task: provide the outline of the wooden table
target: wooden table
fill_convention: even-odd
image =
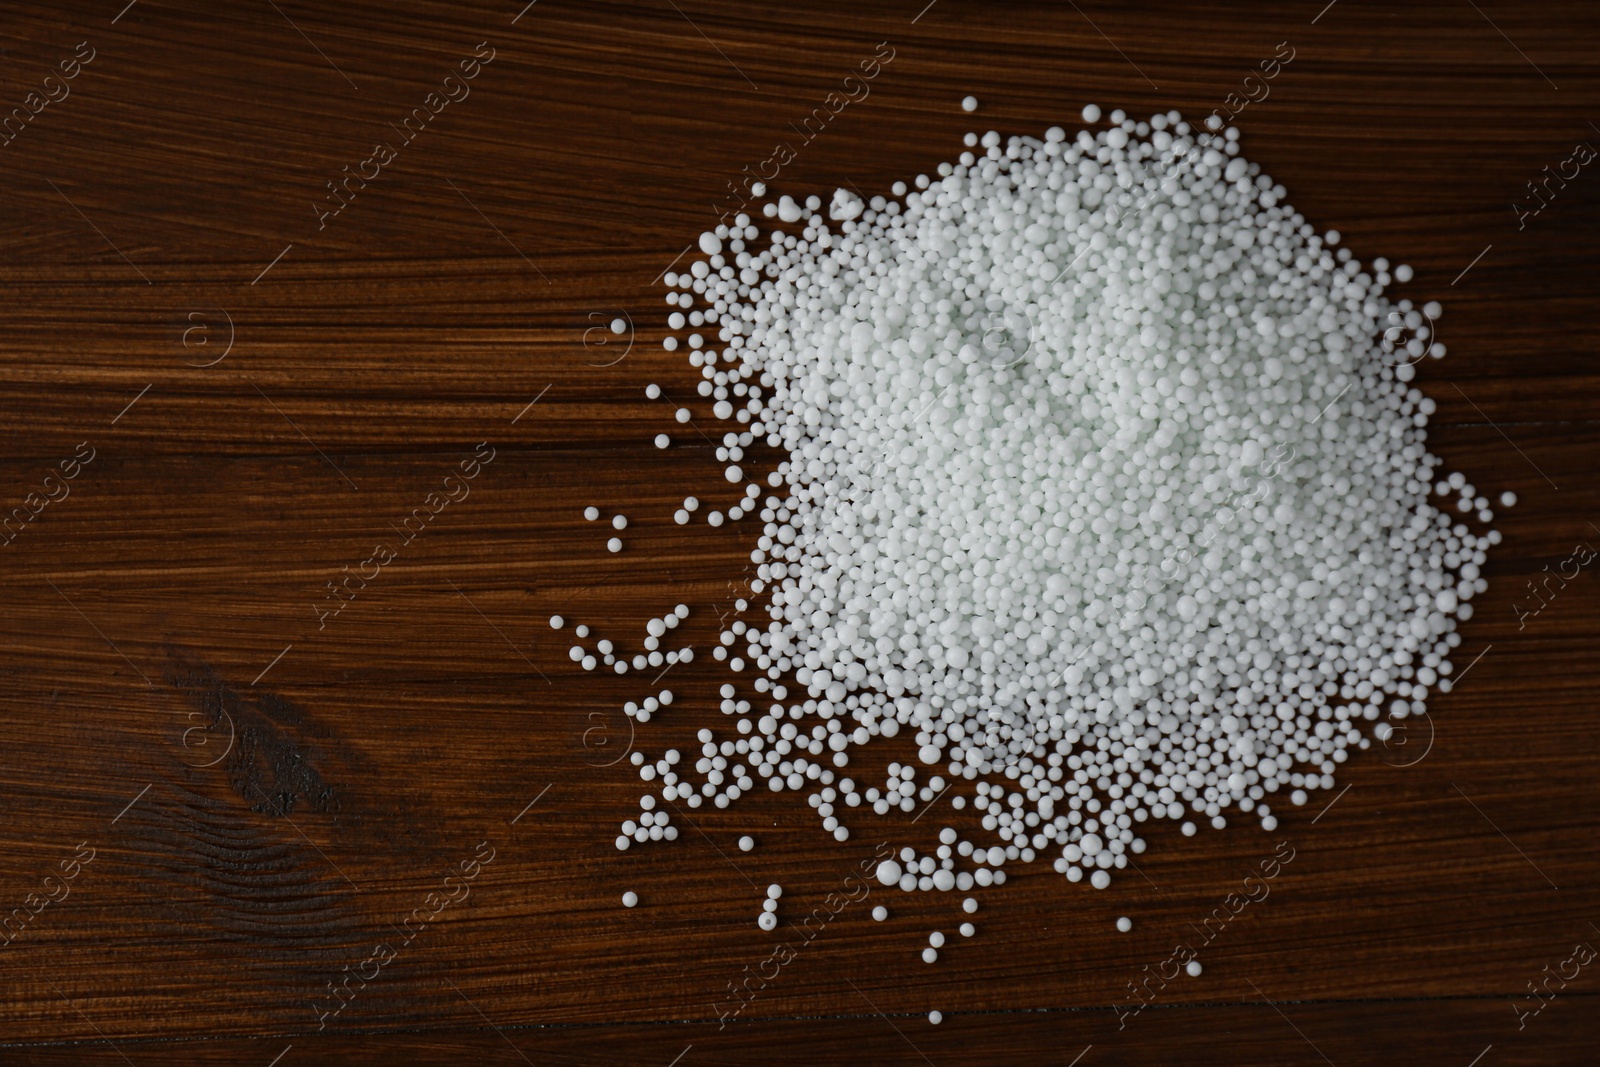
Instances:
[[[1569,962],[1600,941],[1596,698],[1600,579],[1587,567],[1518,625],[1529,579],[1600,539],[1600,380],[1594,357],[1599,179],[1594,169],[1527,191],[1600,136],[1599,12],[1578,2],[1104,4],[836,3],[796,12],[706,0],[508,3],[101,0],[10,12],[3,70],[0,241],[0,513],[25,508],[1,545],[0,887],[10,940],[0,951],[0,1060],[7,1064],[967,1064],[1561,1064],[1593,1061],[1600,965]],[[626,633],[680,599],[695,609],[682,631],[707,648],[745,573],[753,526],[677,528],[670,513],[686,490],[715,501],[728,493],[705,441],[653,448],[672,411],[642,387],[690,396],[686,362],[662,352],[661,276],[718,213],[730,183],[789,145],[778,188],[823,195],[848,182],[870,195],[954,155],[967,128],[1037,133],[1087,104],[1208,115],[1286,42],[1295,57],[1233,121],[1298,208],[1357,252],[1414,265],[1407,296],[1444,301],[1448,358],[1421,371],[1439,406],[1430,445],[1492,495],[1517,491],[1461,653],[1471,670],[1401,745],[1367,753],[1270,835],[1243,825],[1189,839],[1157,827],[1140,869],[1099,893],[1037,867],[982,895],[978,936],[923,964],[926,932],[958,923],[950,896],[871,893],[895,912],[888,924],[851,902],[812,940],[756,930],[761,888],[781,881],[789,924],[817,908],[883,842],[926,845],[946,817],[865,820],[839,845],[788,792],[694,813],[677,844],[617,852],[611,841],[639,797],[619,708],[643,683],[581,673],[544,620],[554,613]],[[1265,899],[1211,930],[1202,979],[1175,979],[1137,1014],[1130,991],[1280,847],[1293,852]],[[713,665],[703,659],[672,674],[677,703],[632,741],[656,751],[717,719]],[[730,984],[767,965],[777,935],[801,946],[736,1020],[719,1027]],[[406,542],[395,528],[477,454],[470,490]],[[885,48],[893,58],[810,140],[802,121]],[[581,508],[626,509],[627,551],[611,556]],[[378,570],[333,616],[327,583]],[[909,758],[905,736],[863,751],[862,763]],[[590,331],[620,315],[633,323],[623,338]]]

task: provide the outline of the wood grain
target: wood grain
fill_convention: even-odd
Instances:
[[[1535,1015],[1529,987],[1600,935],[1596,576],[1585,571],[1520,628],[1513,607],[1530,577],[1600,535],[1600,374],[1593,351],[1600,178],[1585,171],[1518,226],[1527,183],[1600,134],[1599,14],[1580,3],[1099,4],[827,3],[801,12],[724,3],[223,3],[99,0],[13,13],[0,67],[0,117],[86,40],[95,58],[0,150],[0,514],[11,512],[84,442],[95,454],[60,498],[0,544],[0,915],[24,912],[0,952],[0,1059],[7,1063],[853,1063],[1574,1063],[1591,1054],[1600,977],[1587,966]],[[1283,40],[1297,58],[1239,118],[1248,154],[1288,187],[1295,206],[1357,251],[1414,265],[1407,296],[1444,301],[1448,358],[1421,371],[1439,409],[1430,446],[1485,489],[1517,491],[1462,651],[1481,659],[1402,746],[1368,752],[1271,836],[1243,826],[1190,839],[1158,826],[1138,872],[1097,893],[1038,868],[984,894],[975,937],[922,964],[926,932],[958,923],[951,900],[877,892],[893,922],[853,902],[803,946],[736,1021],[719,1027],[729,988],[773,950],[754,923],[763,886],[781,881],[787,925],[811,913],[883,842],[924,845],[955,816],[945,800],[925,819],[858,820],[850,843],[831,842],[787,793],[689,815],[677,845],[616,852],[610,841],[641,790],[616,757],[631,742],[618,708],[644,681],[583,675],[544,622],[553,612],[625,633],[678,600],[694,607],[684,635],[704,648],[735,595],[755,531],[673,525],[678,499],[727,495],[709,445],[694,434],[662,453],[649,438],[676,425],[643,384],[691,399],[689,368],[663,351],[660,275],[716,215],[730,181],[765,158],[882,41],[895,51],[862,99],[801,147],[778,184],[798,194],[854,183],[869,195],[952,156],[973,120],[1010,134],[1070,122],[1084,103],[1205,115]],[[1129,988],[1186,941],[1280,840],[1295,851],[1268,898],[1227,921],[1203,948],[1204,977],[1171,982],[1137,1015]],[[482,442],[494,455],[454,502],[335,617],[320,621],[327,583],[354,569]],[[656,751],[715,720],[716,672],[704,661],[673,670],[674,708],[631,740]],[[405,144],[395,125],[484,41],[494,51],[470,86]],[[397,158],[319,229],[327,183],[388,139]],[[628,551],[613,557],[580,509],[625,505]],[[326,989],[382,946],[393,954],[336,1014]],[[432,914],[448,875],[477,860],[467,896]],[[866,768],[910,756],[903,737],[863,753]],[[633,329],[606,344],[590,329],[622,313]]]

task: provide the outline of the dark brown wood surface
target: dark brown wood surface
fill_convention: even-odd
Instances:
[[[1599,577],[1587,568],[1519,627],[1527,580],[1600,537],[1600,376],[1594,352],[1600,173],[1553,184],[1538,215],[1525,186],[1600,137],[1600,11],[1580,3],[1008,4],[955,0],[787,8],[693,0],[508,3],[100,0],[5,11],[0,118],[88,41],[71,93],[10,128],[0,158],[0,513],[11,513],[85,442],[95,458],[0,550],[0,913],[32,916],[0,950],[0,1061],[7,1064],[734,1063],[1033,1064],[1562,1064],[1590,1062],[1600,1031],[1600,961],[1553,985],[1578,944],[1600,945]],[[618,707],[642,682],[581,673],[544,621],[553,613],[627,632],[680,599],[695,609],[683,632],[705,649],[744,572],[754,528],[673,525],[681,495],[727,496],[706,444],[651,447],[672,406],[643,398],[647,381],[687,400],[695,378],[662,350],[661,274],[715,217],[729,182],[759,163],[883,41],[895,57],[777,180],[797,196],[852,182],[869,195],[953,156],[966,129],[1037,133],[1087,104],[1207,115],[1285,40],[1296,58],[1238,118],[1246,146],[1317,225],[1341,229],[1354,252],[1413,264],[1406,296],[1442,300],[1449,357],[1420,376],[1439,406],[1431,447],[1490,493],[1517,491],[1461,653],[1472,669],[1400,746],[1364,753],[1271,836],[1244,824],[1189,839],[1160,826],[1139,866],[1104,892],[1067,884],[1041,863],[982,895],[978,936],[923,964],[926,931],[958,923],[950,895],[877,891],[845,909],[725,1028],[727,987],[769,957],[775,938],[755,929],[762,887],[780,880],[788,923],[818,906],[881,842],[926,845],[946,817],[855,818],[853,840],[834,844],[792,793],[692,814],[678,843],[618,853],[610,842],[642,790],[627,765],[603,766],[630,742]],[[494,451],[465,500],[451,505],[339,614],[318,628],[326,584],[360,563],[481,442]],[[1205,975],[1176,980],[1136,1016],[1128,987],[1195,930],[1281,840],[1295,851],[1265,900],[1234,918],[1201,953]],[[655,752],[716,721],[717,671],[704,659],[671,675],[678,702],[634,740]],[[465,56],[494,56],[410,144],[392,130]],[[400,147],[381,175],[318,228],[329,182],[383,139]],[[492,854],[463,898],[408,937],[399,928],[461,862]],[[342,1012],[324,1018],[326,987],[385,944],[402,946]],[[628,550],[614,557],[580,508],[626,505]],[[903,737],[862,751],[862,769],[910,754]],[[591,328],[620,314],[635,328],[603,346]]]

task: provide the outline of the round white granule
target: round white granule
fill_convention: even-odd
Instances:
[[[765,911],[759,915],[757,922],[761,930],[769,932],[776,929],[778,922],[777,916],[771,912]]]
[[[871,913],[874,920],[880,922],[887,920],[889,913],[886,907],[877,904],[873,909]]]
[[[622,902],[625,907],[632,908],[638,904],[639,900],[638,895],[632,891],[627,891],[622,896]]]
[[[1202,972],[1203,968],[1198,960],[1190,960],[1186,965],[1186,973],[1192,977],[1198,977]]]
[[[755,846],[754,838],[748,835],[743,835],[738,840],[738,846],[741,851],[748,852],[752,850]]]
[[[1131,931],[1133,925],[1132,921],[1129,917],[1123,916],[1116,919],[1116,927],[1119,932],[1127,933]]]
[[[933,1010],[928,1013],[928,1020],[930,1024],[935,1025],[941,1024],[943,1020],[943,1016],[941,1012],[937,1010]]]
[[[979,105],[978,99],[975,96],[969,95],[962,99],[961,104],[962,110],[969,113],[976,111]]]

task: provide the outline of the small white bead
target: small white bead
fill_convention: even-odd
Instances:
[[[612,524],[613,528],[620,531],[627,527],[628,521],[625,516],[619,514],[613,517]]]
[[[1119,932],[1127,933],[1131,931],[1133,925],[1132,921],[1129,917],[1123,916],[1116,919],[1116,927]]]
[[[1186,971],[1189,976],[1194,977],[1199,977],[1203,969],[1201,963],[1197,960],[1190,960],[1186,966]]]
[[[922,958],[925,963],[931,964],[937,961],[939,954],[935,948],[930,947],[922,950]]]
[[[959,931],[961,936],[970,938],[976,934],[976,927],[970,922],[963,922],[959,927]]]
[[[764,931],[774,931],[779,923],[776,915],[770,912],[762,912],[758,918],[758,926]]]
[[[879,905],[874,907],[871,914],[874,920],[880,922],[887,920],[889,913],[886,907]]]
[[[583,514],[585,519],[591,521],[597,520],[600,516],[600,512],[598,508],[591,506],[585,508]]]
[[[623,546],[620,538],[613,537],[608,540],[607,545],[608,550],[613,553],[617,553],[621,551]]]
[[[974,112],[977,108],[979,102],[975,96],[969,95],[962,99],[961,104],[963,111],[968,112]]]
[[[550,626],[554,629],[561,629],[564,625],[564,620],[562,616],[558,615],[552,615],[550,619]]]
[[[738,846],[741,851],[748,852],[752,850],[755,846],[755,842],[752,836],[746,835],[738,838]]]
[[[928,1013],[928,1021],[933,1025],[937,1025],[941,1024],[943,1020],[943,1016],[941,1012],[937,1010],[933,1010]]]
[[[622,896],[622,902],[625,907],[632,908],[638,904],[639,899],[636,893],[632,891],[627,891]]]
[[[668,448],[671,442],[669,436],[664,433],[660,433],[654,439],[654,444],[659,449],[664,449]]]

